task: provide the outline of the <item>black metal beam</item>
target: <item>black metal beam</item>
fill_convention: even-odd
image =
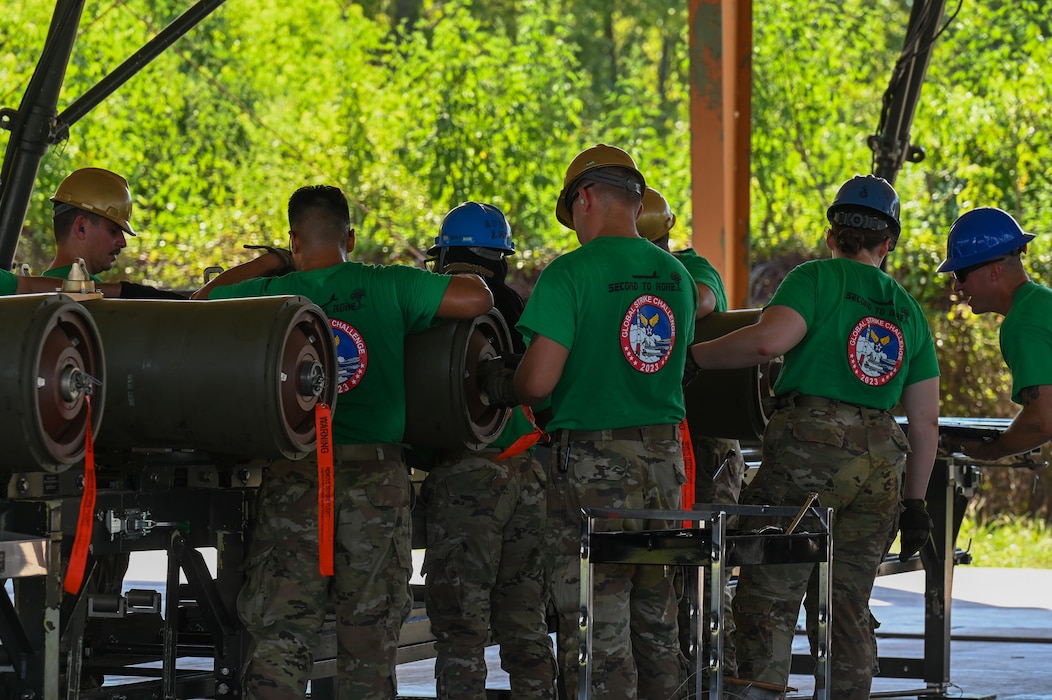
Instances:
[[[69,106],[57,117],[56,143],[68,137],[69,128],[140,71],[153,60],[223,4],[226,0],[201,0],[174,21],[140,49]]]
[[[58,98],[61,91],[83,9],[84,0],[58,0],[42,53],[18,110],[4,110],[0,115],[0,126],[12,132],[0,171],[0,265],[5,270],[10,270],[35,183],[40,162],[52,142]]]
[[[67,139],[70,127],[141,70],[165,50],[223,4],[226,0],[202,0],[181,15],[149,42],[58,115],[57,105],[79,26],[85,0],[58,0],[43,51],[18,110],[0,109],[0,127],[12,131],[0,175],[0,265],[6,270],[10,269],[36,180],[40,164],[49,146]]]
[[[942,0],[914,0],[903,49],[893,71],[889,86],[884,95],[879,125],[876,133],[869,137],[868,144],[874,153],[873,173],[893,184],[905,162],[920,162],[924,157],[924,150],[910,142],[910,132],[921,90],[937,36],[946,2]]]

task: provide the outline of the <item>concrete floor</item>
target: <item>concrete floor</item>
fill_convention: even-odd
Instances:
[[[876,678],[871,697],[889,697],[999,698],[1003,700],[1052,700],[1052,570],[999,569],[958,566],[955,570],[951,619],[950,687],[929,689],[920,679]],[[881,657],[922,658],[924,573],[919,571],[880,577],[870,605],[881,624],[878,646]],[[406,697],[434,697],[433,660],[424,660],[399,666],[399,693]],[[500,670],[496,647],[487,650],[491,669],[488,688],[508,689],[507,676]],[[789,697],[809,698],[814,685],[810,677],[793,675],[790,683],[800,689]],[[805,637],[798,636],[795,651],[805,653],[807,646]]]
[[[1052,700],[1052,570],[982,568],[964,565],[955,567],[951,616],[950,687],[929,689],[919,679],[875,678],[872,698],[937,697],[971,699],[996,697],[1002,700]],[[880,657],[923,658],[923,602],[924,572],[917,571],[879,577],[870,604],[881,625],[878,642]],[[399,692],[402,697],[423,698],[435,696],[433,659],[403,664],[399,667]],[[163,568],[163,553],[133,556],[129,579],[148,579]],[[498,648],[492,646],[487,653],[490,669],[488,687],[496,691],[508,689],[507,677],[499,668]],[[789,697],[809,698],[813,685],[811,677],[794,675],[789,682],[800,690]],[[794,651],[806,653],[806,639],[799,635]]]
[[[1052,699],[1052,570],[999,569],[959,566],[955,568],[951,622],[950,686],[944,694],[948,697],[996,697],[1005,700],[1027,700]],[[922,656],[921,639],[906,638],[923,632],[923,571],[880,577],[870,605],[881,624],[878,648],[882,656]],[[875,679],[874,693],[911,686],[900,679]]]

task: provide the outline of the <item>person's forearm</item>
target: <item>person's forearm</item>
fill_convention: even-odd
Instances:
[[[1040,447],[1051,439],[1052,435],[1041,430],[1039,425],[1025,421],[1020,421],[1018,416],[1004,432],[992,441],[982,441],[976,440],[962,441],[962,452],[978,459],[993,461],[1010,456],[1029,452]]]
[[[702,369],[734,369],[754,366],[769,362],[791,350],[803,339],[807,331],[807,324],[799,313],[787,306],[773,306],[765,309],[756,324],[743,327],[719,338],[692,346],[690,350],[698,366]]]
[[[908,421],[908,438],[911,450],[907,457],[906,473],[903,488],[903,500],[924,499],[938,448],[939,438],[939,380],[938,376],[906,385],[900,399]]]
[[[691,346],[690,350],[698,366],[703,369],[733,369],[758,365],[778,357],[780,353],[773,353],[762,341],[754,325],[733,332],[725,336]]]
[[[1025,388],[1021,393],[1024,403],[1022,408],[1005,431],[992,441],[972,440],[960,440],[961,451],[968,455],[979,459],[992,461],[1013,455],[1027,453],[1040,447],[1052,439],[1052,386],[1043,385]]]
[[[906,471],[902,499],[925,499],[927,488],[933,468],[938,444],[938,435],[937,430],[915,431],[911,425],[909,436],[911,447],[911,451],[907,458]]]
[[[191,299],[208,299],[208,295],[214,288],[264,276],[278,271],[284,268],[286,264],[284,259],[280,255],[273,253],[267,253],[254,259],[223,272],[191,295]]]
[[[493,308],[493,298],[492,293],[482,278],[476,274],[458,274],[452,276],[435,315],[439,318],[470,319],[481,315]]]

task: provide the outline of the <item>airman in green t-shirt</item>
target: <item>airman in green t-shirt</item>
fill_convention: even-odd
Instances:
[[[899,283],[881,270],[881,263],[899,239],[899,196],[886,180],[872,176],[856,176],[843,184],[826,214],[830,225],[824,239],[833,257],[804,263],[788,274],[755,324],[692,347],[692,360],[704,369],[728,369],[753,366],[785,356],[774,390],[781,406],[772,413],[764,434],[761,466],[740,497],[742,505],[779,505],[801,507],[814,492],[823,507],[834,507],[832,579],[830,679],[825,679],[833,697],[843,700],[869,699],[876,647],[868,602],[878,569],[897,530],[901,533],[901,561],[910,558],[929,542],[931,523],[923,503],[938,444],[939,370],[932,336],[921,307]],[[818,578],[814,563],[780,566],[742,566],[733,602],[735,632],[732,639],[740,677],[755,682],[733,697],[752,700],[781,698],[789,676],[792,642],[802,598],[806,611],[811,649],[819,649]],[[890,410],[900,402],[909,422],[908,440]],[[771,523],[755,518],[740,525],[747,530]]]
[[[1004,315],[1000,330],[1000,345],[1003,357],[1012,374],[1011,399],[1022,407],[1007,429],[991,442],[980,440],[960,440],[960,451],[978,459],[991,460],[1031,451],[1052,440],[1052,335],[1052,290],[1029,279],[1021,260],[1035,234],[1025,233],[1011,215],[997,208],[981,207],[962,214],[951,226],[947,242],[947,257],[937,271],[952,274],[954,292],[967,301],[974,313],[994,312]]]
[[[685,475],[679,426],[685,415],[682,384],[685,349],[693,336],[698,292],[681,262],[639,236],[636,227],[646,181],[630,155],[620,148],[600,144],[582,151],[568,166],[556,208],[557,219],[576,233],[581,247],[554,259],[542,272],[517,326],[529,343],[514,378],[513,403],[537,404],[551,397],[552,417],[547,426],[553,437],[548,486],[549,516],[545,551],[552,580],[552,595],[559,621],[557,640],[561,690],[568,698],[578,695],[581,508],[626,507],[659,510],[678,509]],[[676,601],[671,582],[660,567],[597,566],[591,639],[592,694],[611,697],[672,698],[680,689],[685,661],[679,648]],[[669,526],[667,522],[616,521],[611,527],[641,528]]]
[[[427,329],[438,318],[472,319],[490,310],[494,298],[481,278],[473,273],[448,276],[400,265],[383,266],[347,261],[355,242],[346,196],[336,187],[319,185],[297,189],[288,202],[290,251],[272,249],[255,259],[224,272],[192,295],[196,299],[303,294],[327,312],[337,347],[339,392],[333,415],[334,498],[334,576],[322,576],[319,570],[318,461],[315,453],[299,461],[281,460],[269,464],[257,497],[245,583],[238,597],[239,615],[252,637],[244,679],[245,698],[303,697],[327,609],[335,607],[337,622],[337,677],[341,696],[377,700],[395,697],[398,635],[411,607],[410,479],[400,444],[405,428],[404,344],[406,334]],[[295,272],[267,277],[284,270],[291,258]]]

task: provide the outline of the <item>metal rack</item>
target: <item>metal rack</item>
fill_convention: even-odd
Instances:
[[[233,607],[241,582],[245,524],[259,467],[247,464],[236,470],[247,483],[235,488],[230,475],[208,464],[170,466],[141,468],[145,483],[150,475],[158,476],[155,487],[141,490],[101,490],[96,501],[96,520],[107,525],[94,528],[87,568],[89,579],[96,574],[98,558],[138,551],[167,550],[166,592],[134,590],[123,594],[88,590],[87,584],[75,596],[63,592],[62,583],[80,502],[61,485],[73,486],[74,473],[56,475],[57,494],[31,492],[16,500],[0,500],[0,578],[14,578],[11,597],[0,590],[0,697],[51,699],[63,697],[112,697],[114,689],[80,688],[81,670],[142,678],[142,682],[120,685],[119,695],[128,700],[162,697],[210,697],[237,693],[244,641]],[[216,547],[218,576],[213,579],[198,548]],[[212,663],[182,664],[182,657],[203,657]],[[186,576],[187,584],[179,585],[180,573]]]
[[[832,545],[830,529],[833,509],[808,506],[802,510],[788,507],[714,505],[697,504],[692,511],[604,509],[585,509],[581,547],[581,611],[579,699],[587,700],[591,689],[593,597],[593,567],[602,564],[619,564],[706,567],[710,569],[712,582],[708,593],[709,613],[697,616],[692,634],[696,648],[701,649],[700,641],[707,635],[710,649],[707,659],[702,653],[695,654],[698,700],[703,697],[703,672],[708,671],[708,697],[723,697],[724,682],[722,658],[724,650],[724,627],[723,592],[728,584],[731,568],[743,565],[772,565],[794,563],[817,563],[819,567],[819,676],[829,677],[830,612]],[[675,521],[689,523],[690,527],[640,531],[611,531],[605,523],[611,520]],[[759,531],[738,531],[729,529],[729,520],[738,516],[794,522],[788,528],[766,527]],[[793,527],[806,513],[808,526],[816,525],[813,532],[798,532]],[[699,575],[695,602],[705,600],[704,577]],[[816,697],[829,700],[827,682]]]

